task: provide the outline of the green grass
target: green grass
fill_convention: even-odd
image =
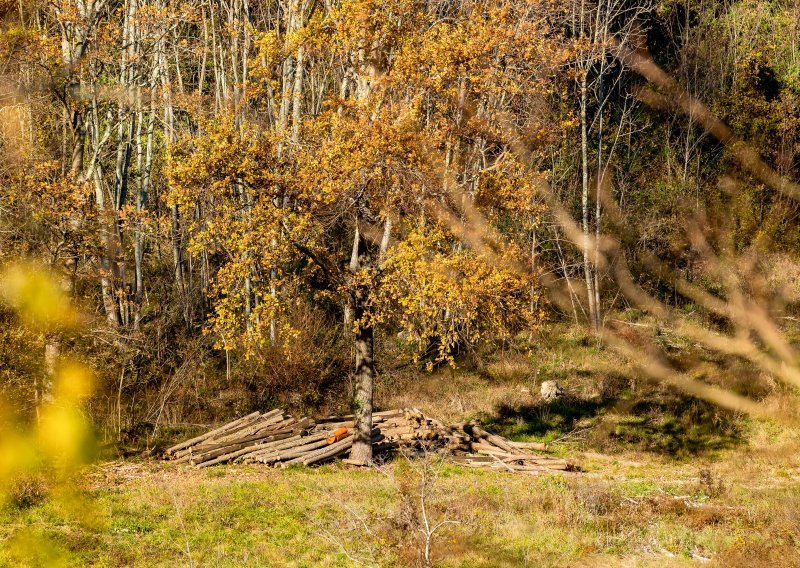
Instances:
[[[419,561],[422,548],[419,513],[419,463],[401,461],[378,471],[353,471],[334,464],[316,469],[273,470],[246,466],[229,466],[206,470],[149,463],[116,465],[90,475],[84,509],[70,512],[53,500],[24,509],[5,508],[0,515],[0,565],[86,566],[358,566],[356,560],[374,566],[411,566]],[[796,495],[798,468],[750,455],[747,468],[737,467],[733,454],[712,464],[713,473],[703,472],[696,465],[654,462],[631,463],[585,460],[586,474],[530,476],[470,470],[452,465],[432,465],[438,479],[428,487],[427,507],[433,521],[456,520],[434,536],[433,549],[436,566],[502,566],[629,565],[676,566],[698,564],[702,558],[717,559],[719,566],[749,565],[748,549],[764,556],[777,547],[781,549],[777,566],[800,562],[800,543],[796,530],[800,512],[800,498]]]

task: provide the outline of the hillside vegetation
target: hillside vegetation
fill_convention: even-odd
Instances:
[[[34,0],[0,4],[0,563],[42,565],[631,565],[715,563],[721,566],[798,566],[797,448],[800,368],[800,8],[794,0]],[[234,465],[203,471],[159,461],[168,446],[248,414],[278,408],[297,416],[350,415],[347,463],[277,471]],[[584,471],[538,477],[460,468],[440,445],[411,443],[391,456],[373,444],[373,412],[414,407],[447,424],[471,422],[516,441],[548,442],[554,455],[580,464]]]

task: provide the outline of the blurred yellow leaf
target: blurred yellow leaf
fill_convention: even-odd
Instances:
[[[0,299],[12,307],[19,311],[20,315],[34,327],[41,330],[51,330],[75,325],[76,317],[70,306],[69,300],[57,284],[53,276],[44,270],[33,265],[15,264],[7,268],[0,276]]]
[[[86,399],[91,393],[93,389],[93,381],[91,373],[83,366],[78,363],[72,362],[68,362],[60,369],[56,378],[55,393],[58,400],[71,403],[77,404]]]

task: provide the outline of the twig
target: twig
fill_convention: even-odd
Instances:
[[[177,497],[169,484],[165,478],[165,484],[168,488],[169,493],[172,499],[181,527],[185,542],[188,559],[190,568],[194,567],[188,535],[181,511],[180,507],[177,501]]]
[[[609,321],[620,323],[627,325],[639,327],[653,328],[653,325],[631,322],[627,321],[613,318],[610,318]]]
[[[548,443],[553,444],[561,442],[578,434],[591,430],[595,426],[591,426],[580,429],[576,429]]]

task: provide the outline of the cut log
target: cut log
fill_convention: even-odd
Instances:
[[[327,433],[322,433],[302,437],[298,436],[296,439],[288,440],[283,444],[279,443],[260,448],[242,458],[252,459],[254,461],[261,461],[261,458],[270,456],[280,451],[283,451],[314,442],[323,441],[327,438]]]
[[[255,443],[261,441],[268,441],[280,439],[275,437],[285,434],[291,435],[296,434],[300,434],[304,430],[296,430],[290,427],[286,429],[274,431],[261,431],[241,438],[237,437],[222,442],[210,444],[203,444],[192,448],[192,454],[197,455],[235,445],[250,443]]]
[[[354,437],[352,435],[342,440],[303,457],[301,462],[306,466],[322,462],[349,451],[353,444]]]
[[[291,426],[296,420],[279,415],[270,417],[265,419],[263,417],[253,423],[240,427],[233,431],[229,432],[225,432],[222,436],[214,438],[213,442],[224,442],[248,436],[261,430],[278,429]]]
[[[287,433],[300,434],[313,427],[314,421],[308,417],[298,421],[293,418],[289,418],[273,423],[258,423],[238,431],[234,434],[228,435],[222,438],[207,440],[205,443],[192,447],[193,453],[203,452],[216,449],[234,444],[240,444],[246,442],[253,442],[268,438],[274,435]]]
[[[487,454],[509,456],[515,455],[519,455],[518,453],[514,452],[509,452],[502,448],[483,442],[473,442],[471,445],[471,449],[475,452]],[[520,455],[524,456],[524,453]]]
[[[471,423],[462,425],[463,431],[476,438],[485,440],[491,444],[505,450],[510,453],[516,453],[522,451],[515,448],[507,441],[503,438],[485,431],[473,423]]]
[[[353,414],[338,416],[334,416],[323,418],[317,420],[318,423],[343,422],[354,421],[355,418]],[[386,411],[373,412],[373,422],[376,417],[384,419],[390,417],[403,415],[403,410],[390,410]]]
[[[300,446],[289,448],[261,456],[256,460],[262,463],[272,463],[291,460],[297,458],[301,458],[320,448],[328,446],[327,438]]]
[[[194,444],[188,448],[175,453],[175,457],[183,457],[191,453],[195,454],[201,451],[204,451],[212,446],[217,446],[247,435],[246,433],[257,429],[254,425],[262,424],[263,416],[260,416],[239,424],[213,436],[199,443]],[[267,419],[273,420],[274,416]]]
[[[354,420],[350,420],[338,422],[324,422],[322,419],[317,421],[316,429],[321,430],[325,429],[329,431],[344,427],[352,430],[355,426]],[[373,425],[388,423],[382,416],[373,416]]]
[[[283,419],[283,409],[276,409],[267,413],[260,415],[253,419],[248,420],[237,425],[233,428],[229,429],[214,436],[215,439],[225,437],[240,431],[256,424],[267,423],[271,423]]]
[[[258,417],[261,413],[255,412],[246,416],[223,425],[213,430],[181,443],[174,445],[166,450],[166,454],[171,454],[195,444],[228,430],[245,421]]]
[[[569,471],[569,464],[561,461],[553,461],[552,463],[542,464],[529,464],[523,465],[507,464],[503,464],[503,467],[509,468],[514,471],[538,471],[536,472],[545,471],[543,472],[552,471]],[[493,467],[501,468],[500,464]]]
[[[529,449],[541,451],[548,451],[549,447],[547,443],[533,442],[520,442],[511,441],[507,442],[514,448],[523,449]]]
[[[325,440],[328,444],[332,444],[341,440],[345,438],[349,434],[349,429],[345,427],[340,427],[333,431],[329,437]]]
[[[279,441],[263,443],[263,444],[250,445],[245,448],[225,454],[214,459],[200,463],[197,467],[207,467],[228,461],[232,461],[240,457],[244,458],[249,454],[255,453],[261,450],[268,449],[280,444],[285,444],[300,438],[300,436],[299,435]]]
[[[191,462],[196,465],[215,458],[225,454],[230,453],[252,446],[250,441],[238,443],[232,444],[194,456]],[[275,434],[264,439],[268,441],[277,441],[286,439],[292,436],[292,433],[289,432],[281,434]]]

